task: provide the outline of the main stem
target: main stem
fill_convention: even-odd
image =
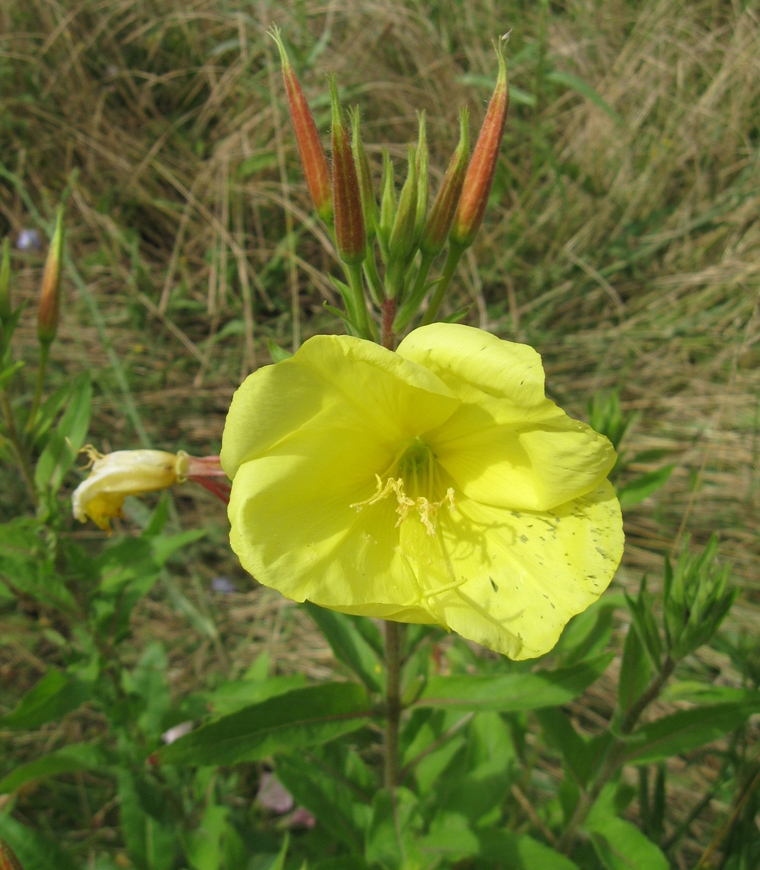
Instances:
[[[384,777],[385,787],[392,790],[399,784],[399,730],[401,709],[400,686],[403,628],[398,622],[385,621],[386,658],[386,713],[385,736],[385,760]]]

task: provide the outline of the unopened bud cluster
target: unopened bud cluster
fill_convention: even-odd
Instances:
[[[383,152],[383,168],[378,202],[368,157],[362,140],[358,108],[351,113],[352,132],[349,136],[334,77],[329,79],[332,107],[332,165],[331,172],[313,119],[291,65],[279,29],[271,32],[279,50],[288,102],[304,173],[315,209],[332,233],[337,252],[347,273],[348,285],[336,281],[346,304],[346,320],[352,332],[366,338],[376,338],[374,321],[367,317],[364,283],[369,285],[369,295],[383,311],[383,339],[406,328],[418,314],[431,287],[437,287],[422,322],[433,320],[462,254],[472,243],[481,225],[497,165],[509,103],[505,55],[501,41],[496,46],[499,68],[496,86],[473,155],[470,161],[467,109],[460,111],[460,140],[429,210],[428,150],[424,112],[420,114],[418,140],[408,148],[406,177],[399,193],[394,182],[394,168],[387,150]],[[427,280],[434,260],[448,247],[448,254],[439,279]],[[382,279],[377,266],[376,251],[384,267]]]

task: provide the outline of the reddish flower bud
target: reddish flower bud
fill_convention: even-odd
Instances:
[[[298,79],[292,69],[278,28],[273,26],[270,31],[270,35],[276,43],[279,51],[287,97],[298,149],[308,188],[316,210],[322,220],[328,224],[332,222],[333,208],[329,169],[326,155],[321,143],[314,119],[306,101]]]
[[[496,86],[468,169],[450,235],[451,241],[463,248],[471,245],[481,224],[491,188],[506,120],[509,102],[506,63],[502,43],[499,39],[495,44],[499,65],[499,73]]]
[[[420,241],[420,250],[430,257],[435,257],[441,252],[447,241],[462,190],[469,157],[468,112],[464,107],[460,113],[460,138],[459,143],[451,159],[442,183],[431,209],[429,217],[424,227]]]
[[[44,272],[38,314],[38,338],[41,344],[48,345],[54,340],[58,327],[60,299],[60,290],[62,267],[63,223],[63,207],[59,205],[55,231],[49,249]]]
[[[0,870],[23,870],[22,866],[16,855],[11,847],[4,839],[0,838]]]
[[[333,170],[333,201],[336,243],[338,253],[342,260],[349,265],[358,265],[364,261],[367,251],[367,242],[361,196],[358,179],[350,142],[343,119],[335,80],[333,76],[329,80],[332,103],[332,148]]]

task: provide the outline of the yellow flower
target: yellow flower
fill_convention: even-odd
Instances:
[[[117,451],[103,456],[89,446],[85,450],[93,462],[91,473],[77,488],[72,495],[72,509],[75,518],[85,523],[88,516],[102,529],[110,531],[110,519],[122,516],[122,508],[126,496],[164,489],[186,478],[187,455],[181,451],[177,454],[154,450]]]
[[[296,601],[307,600],[338,611],[406,622],[437,624],[515,659],[535,657],[551,650],[568,620],[596,600],[610,582],[623,552],[621,511],[607,476],[616,454],[607,439],[569,417],[546,397],[540,356],[528,346],[506,342],[480,330],[453,324],[434,324],[414,330],[394,353],[370,342],[346,336],[319,336],[308,340],[294,357],[251,374],[234,396],[224,432],[220,463],[233,482],[229,510],[232,546],[244,567],[260,581]]]

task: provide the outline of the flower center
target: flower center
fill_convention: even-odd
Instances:
[[[396,512],[399,516],[395,527],[400,526],[407,516],[411,508],[416,508],[420,520],[426,528],[428,535],[435,535],[435,527],[438,511],[446,503],[452,512],[455,508],[454,489],[449,487],[442,498],[435,500],[434,495],[442,489],[434,453],[430,447],[417,436],[413,441],[406,445],[397,456],[386,473],[385,482],[381,476],[376,475],[377,490],[369,499],[350,505],[359,511],[366,505],[373,505],[388,497],[395,497],[397,501]]]

